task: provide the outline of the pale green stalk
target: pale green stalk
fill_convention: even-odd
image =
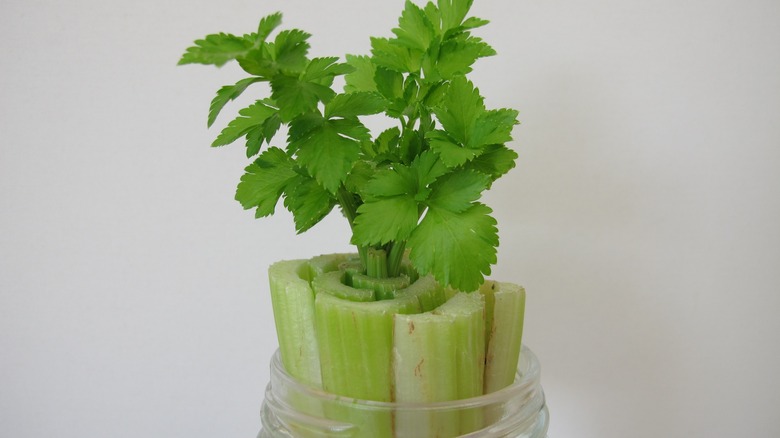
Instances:
[[[270,266],[269,275],[271,296],[277,335],[283,364],[289,374],[307,384],[321,387],[321,377],[319,355],[315,331],[314,300],[314,293],[309,282],[310,268],[307,260],[280,261]]]
[[[489,305],[487,314],[490,315],[487,336],[487,347],[485,361],[485,371],[484,394],[492,393],[513,383],[515,379],[521,346],[526,293],[523,288],[512,283],[494,282],[487,282],[480,290]]]
[[[377,300],[384,300],[394,298],[397,291],[405,289],[410,285],[410,281],[409,277],[404,275],[397,277],[374,278],[363,274],[353,274],[351,278],[352,288],[371,289],[376,293]]]
[[[406,288],[394,291],[393,296],[397,298],[408,296],[414,296],[419,301],[420,307],[422,312],[427,312],[435,309],[446,302],[444,290],[433,277],[429,276],[420,277]]]
[[[353,263],[360,264],[359,259],[355,254],[343,253],[337,253],[335,254],[326,254],[313,257],[308,260],[310,271],[309,280],[313,279],[326,272],[340,270],[342,265]]]
[[[424,403],[462,399],[481,395],[483,386],[485,340],[484,303],[482,295],[460,293],[433,311],[412,315],[396,315],[394,331],[394,349],[395,401],[400,402]],[[452,412],[434,414],[424,411],[404,411],[397,414],[396,423],[396,433],[398,437],[409,436],[421,436],[421,431],[427,436],[455,436],[479,429],[482,424],[481,413],[477,410],[463,414]]]
[[[393,315],[420,312],[419,302],[413,297],[371,302],[357,302],[339,298],[324,292],[318,292],[315,299],[316,325],[322,373],[322,384],[325,391],[347,397],[379,401],[392,401],[393,396],[392,387],[391,358],[393,339]],[[328,415],[331,419],[348,421],[361,427],[361,436],[380,438],[392,436],[393,422],[391,413],[377,413],[355,412],[346,405],[329,410]]]
[[[373,289],[352,287],[345,284],[346,280],[346,274],[342,271],[327,272],[312,280],[312,286],[316,294],[323,293],[346,300],[356,302],[371,302],[376,301],[376,293]]]

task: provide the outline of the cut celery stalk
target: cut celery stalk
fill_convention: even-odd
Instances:
[[[485,360],[485,370],[484,393],[491,393],[503,388],[514,382],[521,348],[526,294],[524,288],[511,283],[493,282],[480,288],[480,292],[486,297],[486,301],[489,305],[487,312],[488,320],[487,346]]]
[[[465,293],[461,292],[436,309],[432,313],[446,316],[450,315],[454,317],[454,341],[457,345],[456,354],[456,360],[458,375],[458,386],[457,399],[474,397],[482,394],[483,390],[484,369],[485,363],[485,303],[482,295],[475,293]]]
[[[370,277],[364,274],[353,274],[351,280],[351,286],[354,288],[375,290],[377,300],[394,299],[396,291],[406,288],[410,285],[410,279],[406,276],[378,278]]]
[[[393,396],[392,385],[391,359],[393,334],[393,314],[420,312],[419,301],[412,297],[370,302],[358,302],[342,299],[324,292],[317,292],[315,300],[316,325],[321,364],[323,390],[342,396],[375,401],[391,401]],[[361,437],[392,438],[393,424],[392,414],[388,412],[356,412],[345,405],[328,409],[328,418],[346,421],[359,425]]]
[[[340,264],[338,269],[345,274],[344,280],[347,285],[352,285],[352,276],[363,273],[365,269],[360,259],[352,259],[352,258]]]
[[[480,294],[459,293],[433,311],[414,315],[396,315],[394,331],[394,349],[395,401],[400,402],[434,402],[461,399],[481,395],[483,388],[485,340],[484,301]],[[480,429],[482,424],[481,412],[476,408],[473,412],[432,414],[423,410],[414,412],[398,412],[396,420],[396,436],[456,436]]]
[[[371,289],[354,288],[345,284],[345,273],[341,271],[325,272],[312,280],[312,287],[316,293],[325,293],[346,300],[358,302],[371,302],[376,300],[376,293]]]
[[[412,297],[370,302],[356,302],[343,299],[318,291],[315,298],[316,327],[322,370],[322,379],[323,389],[332,393],[349,397],[380,401],[392,401],[391,358],[393,335],[393,315],[419,312],[419,302]]]
[[[270,266],[268,271],[272,303],[277,334],[282,361],[287,372],[294,377],[308,384],[321,387],[321,377],[319,355],[315,330],[314,293],[308,280],[310,274],[308,260],[279,261]]]
[[[400,275],[405,275],[409,277],[411,282],[415,282],[419,278],[419,274],[410,261],[406,255],[402,260],[400,266]]]
[[[337,254],[327,254],[313,257],[308,261],[310,274],[309,280],[313,279],[324,273],[339,270],[340,266],[345,263],[349,263],[357,261],[359,264],[359,260],[357,254],[335,253]]]
[[[393,297],[398,298],[408,296],[412,296],[416,297],[420,304],[421,312],[427,312],[433,310],[443,304],[446,300],[444,293],[444,289],[437,283],[433,277],[434,276],[430,276],[420,277],[406,288],[397,290],[393,292]]]

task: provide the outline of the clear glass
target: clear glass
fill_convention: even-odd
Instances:
[[[257,438],[297,437],[306,438],[331,437],[376,438],[490,437],[545,438],[549,422],[549,415],[540,381],[540,365],[535,355],[524,346],[521,353],[516,380],[513,384],[497,392],[473,398],[448,402],[426,403],[392,403],[368,401],[337,396],[298,382],[284,371],[278,350],[271,360],[271,375],[261,413],[263,428]]]

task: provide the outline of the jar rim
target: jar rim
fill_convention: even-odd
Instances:
[[[447,410],[482,407],[504,403],[535,390],[540,383],[540,364],[537,357],[530,349],[522,345],[515,381],[507,387],[491,393],[469,398],[449,401],[433,402],[387,402],[361,399],[336,395],[300,381],[288,374],[284,368],[279,349],[274,354],[271,361],[271,373],[272,385],[280,384],[289,390],[304,396],[332,403],[347,404],[363,409],[374,410]]]

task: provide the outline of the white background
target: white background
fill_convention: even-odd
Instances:
[[[552,419],[551,438],[780,437],[780,68],[780,3],[776,0],[597,0],[588,2],[477,0],[473,14],[493,21],[479,32],[500,54],[482,61],[472,76],[491,107],[518,107],[522,124],[515,132],[518,167],[487,195],[501,226],[501,244],[494,278],[525,284],[529,292],[525,341],[540,356]],[[217,88],[243,77],[236,67],[174,66],[186,46],[209,32],[252,32],[260,16],[282,9],[286,24],[312,32],[313,56],[368,52],[368,35],[389,36],[403,1],[365,1],[1,0],[0,5],[0,436],[9,438],[198,437],[254,437],[270,358],[276,344],[264,269],[275,260],[349,250],[347,225],[337,214],[304,235],[296,236],[287,213],[257,222],[231,198],[245,162],[241,145],[215,150],[207,145],[245,101],[229,106],[216,128],[206,130],[207,107]]]

